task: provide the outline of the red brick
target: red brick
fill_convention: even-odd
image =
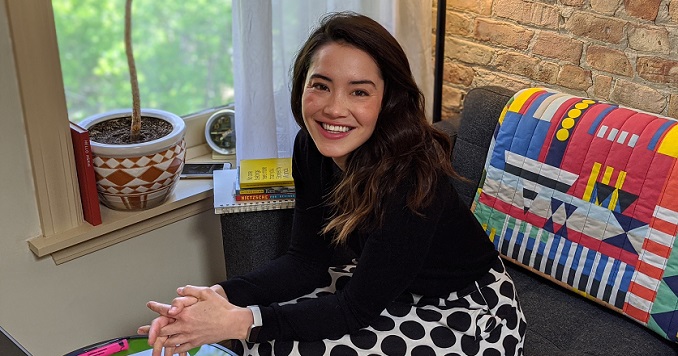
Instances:
[[[657,17],[661,1],[662,0],[624,0],[624,6],[627,14],[631,16],[646,20],[654,21]]]
[[[478,14],[487,15],[491,15],[492,0],[448,0],[447,3],[447,8],[458,9],[460,10],[473,12]]]
[[[678,84],[678,61],[668,60],[656,57],[639,57],[636,62],[636,69],[639,76],[649,81],[666,84]]]
[[[456,88],[446,85],[444,85],[442,89],[442,109],[443,113],[441,115],[446,117],[453,113],[457,113],[460,112],[462,104],[461,104],[464,96],[464,92]]]
[[[553,84],[557,83],[557,80],[560,67],[557,64],[549,62],[541,62],[533,78],[538,81],[549,84]]]
[[[541,27],[552,29],[557,29],[559,25],[560,13],[557,7],[541,3],[522,0],[496,0],[493,8],[495,17],[501,17],[513,20],[523,24],[535,25]]]
[[[523,76],[531,78],[535,75],[535,71],[539,64],[539,60],[536,58],[513,52],[499,52],[492,63],[499,71]]]
[[[583,69],[577,66],[571,65],[566,65],[561,68],[557,81],[557,84],[571,89],[581,90],[586,91],[592,84],[592,76],[591,71]]]
[[[472,68],[460,64],[452,63],[445,63],[443,70],[443,80],[450,83],[455,84],[461,84],[465,86],[471,86],[474,76],[474,72]]]
[[[447,37],[445,43],[445,57],[467,63],[485,65],[489,64],[494,54],[495,50],[490,47],[454,38]]]
[[[667,103],[667,99],[660,93],[656,90],[647,86],[621,79],[617,79],[611,93],[610,98],[612,101],[621,105],[630,107],[653,113],[659,113],[663,110]]]
[[[668,6],[669,10],[669,17],[674,21],[672,22],[678,23],[678,0],[671,0],[671,1]]]
[[[445,28],[447,34],[450,34],[466,36],[471,32],[472,22],[468,17],[460,13],[448,11],[446,15]]]
[[[670,50],[670,46],[669,33],[666,27],[648,26],[629,26],[628,33],[629,47],[638,51],[651,52],[655,54],[669,54]]]
[[[586,61],[592,68],[606,72],[628,76],[633,76],[633,69],[625,53],[620,51],[601,46],[591,45],[587,50],[586,57]]]
[[[531,82],[528,80],[522,80],[494,71],[490,71],[480,68],[476,70],[476,76],[474,80],[474,86],[485,86],[492,85],[504,87],[514,91],[516,91],[532,86]]]
[[[678,119],[678,94],[672,94],[670,98],[669,106],[667,115],[675,119]]]
[[[606,0],[590,0],[590,4],[593,11],[608,15],[614,15],[616,11],[619,6],[618,0],[614,1]]]
[[[583,36],[611,43],[620,43],[624,37],[624,28],[626,21],[616,19],[609,17],[596,15],[579,11],[575,11],[566,22],[565,26],[569,31],[578,36]]]
[[[540,32],[532,49],[532,53],[555,59],[564,60],[573,63],[579,63],[582,54],[583,42],[575,39],[552,32],[543,31]]]
[[[527,48],[531,39],[534,35],[534,31],[508,23],[482,19],[477,19],[474,32],[474,37],[479,40],[489,42],[523,50]]]
[[[612,77],[604,75],[598,75],[594,78],[593,95],[595,97],[609,102],[609,98],[612,85]]]

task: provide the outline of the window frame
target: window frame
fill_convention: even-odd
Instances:
[[[68,121],[68,116],[59,56],[55,25],[51,1],[20,1],[4,0],[13,50],[14,62],[25,126],[41,234],[28,240],[29,249],[38,257],[51,255],[57,264],[62,263],[196,214],[213,209],[213,180],[181,180],[169,200],[161,206],[139,212],[127,212],[115,211],[102,206],[103,224],[93,227],[83,219]],[[186,117],[187,161],[202,162],[211,160],[210,150],[204,140],[204,126],[207,119],[217,108],[213,108]]]

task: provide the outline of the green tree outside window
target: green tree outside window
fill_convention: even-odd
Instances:
[[[231,0],[143,0],[134,2],[133,19],[133,39],[142,103],[142,107],[166,110],[179,115],[186,115],[206,108],[222,106],[233,101],[232,43],[232,13]],[[128,71],[124,45],[124,18],[125,0],[52,0],[65,90],[70,120],[77,122],[90,115],[114,109],[131,107]]]

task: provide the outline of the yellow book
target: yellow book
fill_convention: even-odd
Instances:
[[[239,183],[241,188],[259,188],[281,186],[293,186],[294,182],[292,176],[292,158],[268,158],[266,159],[244,159],[240,161]]]

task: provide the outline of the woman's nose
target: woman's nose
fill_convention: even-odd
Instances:
[[[331,117],[342,117],[348,115],[348,108],[346,99],[343,95],[337,94],[332,94],[328,99],[323,111],[327,115]]]

